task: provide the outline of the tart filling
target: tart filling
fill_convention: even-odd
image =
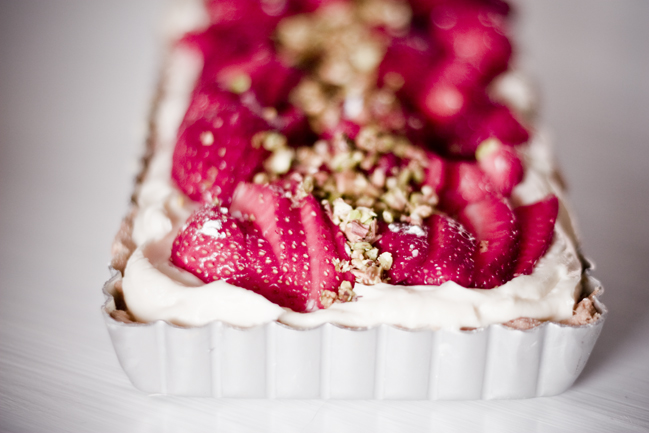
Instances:
[[[552,166],[539,133],[531,142],[521,120],[533,110],[521,102],[516,113],[496,101],[493,79],[507,69],[511,48],[505,34],[506,5],[497,2],[415,2],[411,3],[378,0],[303,6],[290,3],[271,13],[255,3],[207,2],[213,24],[205,31],[188,35],[172,56],[166,92],[159,107],[156,151],[137,194],[138,210],[133,225],[134,250],[124,271],[123,290],[130,314],[138,321],[166,320],[179,325],[198,326],[218,319],[237,326],[253,326],[275,320],[297,327],[313,327],[327,322],[362,328],[382,323],[411,328],[446,328],[479,327],[523,317],[559,321],[570,318],[580,290],[581,266]],[[240,46],[226,47],[223,42],[234,33]],[[515,88],[501,77],[499,87]],[[251,14],[247,25],[237,14]],[[202,62],[194,58],[198,47]]]

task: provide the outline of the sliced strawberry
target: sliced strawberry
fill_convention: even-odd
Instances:
[[[310,278],[304,267],[299,264],[309,257],[305,234],[300,222],[299,210],[294,207],[292,202],[281,189],[273,186],[242,183],[238,188],[232,201],[231,212],[238,212],[251,217],[256,226],[260,228],[262,234],[270,243],[272,248],[280,262],[282,271],[286,276],[285,280],[290,284],[303,287],[309,286]]]
[[[553,239],[554,230],[559,208],[559,201],[555,195],[551,195],[541,201],[528,205],[515,208],[514,211],[521,231],[520,248],[513,274],[514,276],[531,274],[537,262],[547,251]]]
[[[480,167],[486,174],[498,192],[506,197],[510,196],[513,188],[522,181],[524,173],[523,165],[521,160],[513,147],[504,145],[497,138],[491,138],[482,142],[476,151],[476,158]]]
[[[411,274],[405,281],[409,284],[439,285],[447,281],[453,281],[462,286],[469,287],[472,281],[474,269],[473,252],[475,248],[475,238],[457,221],[449,217],[439,214],[435,214],[428,221],[429,234],[428,239],[429,247],[428,254],[421,263],[418,271]]]
[[[452,56],[474,66],[484,78],[485,83],[506,69],[512,52],[511,44],[504,34],[503,17],[498,15],[497,11],[483,2],[467,1],[457,1],[453,2],[447,2],[433,9],[431,15],[431,28],[432,36],[441,43]]]
[[[195,212],[188,220],[185,226],[175,239],[172,247],[171,260],[175,265],[192,273],[205,282],[210,282],[216,280],[223,280],[239,285],[248,275],[248,263],[246,259],[247,246],[245,236],[241,229],[240,223],[216,206],[208,205]]]
[[[513,268],[518,252],[518,246],[520,234],[514,213],[507,203],[503,199],[489,198],[481,201],[468,204],[459,214],[459,221],[475,236],[477,243],[474,255],[475,267],[473,281],[474,287],[487,289],[499,286],[511,279]]]
[[[251,143],[252,136],[257,132],[268,128],[266,123],[241,104],[236,96],[213,87],[204,87],[195,94],[179,131],[179,135],[173,156],[172,177],[182,191],[195,201],[211,202],[218,198],[224,204],[228,204],[238,182],[249,180],[260,166],[268,153],[262,148],[254,148]]]
[[[217,23],[201,33],[190,34],[184,38],[183,43],[197,48],[203,53],[204,65],[198,86],[217,84],[224,90],[239,93],[247,92],[253,96],[258,107],[272,107],[283,110],[288,101],[289,92],[295,87],[302,77],[302,72],[286,65],[279,59],[271,42],[270,37],[272,30],[265,27],[252,25],[249,21],[236,20]],[[259,1],[251,0],[259,10]]]
[[[443,158],[436,154],[428,150],[426,153],[428,159],[427,164],[425,177],[423,184],[431,187],[438,196],[444,188],[446,164]]]
[[[247,247],[246,256],[249,268],[248,275],[242,279],[240,286],[253,291],[263,296],[272,302],[285,307],[293,309],[297,311],[303,308],[303,303],[300,298],[294,291],[288,290],[285,284],[282,284],[282,273],[280,269],[280,264],[269,241],[263,236],[260,229],[251,221],[244,221],[241,226],[246,234],[246,243]]]
[[[283,306],[291,305],[295,311],[310,311],[319,308],[320,290],[312,284],[307,238],[301,220],[300,210],[294,207],[292,202],[280,188],[268,185],[264,186],[246,183],[241,183],[235,192],[230,210],[234,214],[239,213],[250,216],[255,226],[259,228],[264,238],[268,240],[280,266],[280,281],[282,285],[279,296],[282,300],[279,304]]]
[[[459,2],[455,0],[408,0],[411,6],[415,15],[428,17],[433,9],[438,6],[455,2],[456,6]],[[469,3],[479,4],[484,7],[488,7],[490,12],[493,14],[497,14],[503,17],[508,15],[510,8],[508,4],[501,0],[476,0]]]
[[[440,207],[450,214],[454,214],[470,203],[474,203],[498,195],[486,174],[481,170],[477,163],[464,161],[447,161],[445,171],[444,187],[440,197]]]
[[[287,137],[287,140],[290,145],[301,145],[310,144],[316,141],[318,137],[312,130],[310,126],[307,118],[303,111],[292,105],[289,105],[279,112],[277,118],[270,120],[271,125],[277,128],[283,134]]]
[[[209,83],[213,80],[216,71],[228,65],[239,63],[251,59],[255,53],[266,53],[274,51],[268,37],[273,30],[266,26],[252,26],[241,20],[232,20],[215,23],[203,31],[188,34],[182,39],[181,44],[198,50],[203,54],[204,64],[202,75],[204,81]]]
[[[320,301],[320,294],[322,290],[328,290],[336,292],[344,280],[354,282],[354,277],[350,272],[343,274],[336,271],[333,259],[349,260],[349,256],[344,252],[339,251],[336,234],[343,236],[338,227],[332,224],[315,197],[310,195],[301,200],[300,216],[307,242],[312,286],[313,299],[317,302],[318,308],[322,308]]]
[[[265,3],[255,0],[207,0],[205,4],[211,22],[219,24],[227,23],[242,23],[258,32],[264,31],[264,37],[271,37],[272,29],[286,9],[285,2],[274,2],[264,7]]]
[[[476,99],[476,95],[483,93],[484,86],[479,82],[480,76],[477,70],[469,64],[451,59],[445,59],[438,63],[426,73],[425,83],[420,88],[418,93],[417,104],[433,123],[442,128],[448,128],[465,112],[469,109]]]
[[[477,126],[472,132],[468,140],[471,146],[475,150],[480,143],[488,138],[495,137],[504,144],[509,145],[518,145],[529,141],[529,133],[525,127],[516,119],[510,109],[505,106],[489,103],[478,108],[474,116]]]
[[[382,223],[379,232],[382,236],[375,244],[381,253],[388,252],[392,254],[393,263],[387,274],[392,284],[400,284],[405,282],[408,277],[419,272],[420,266],[427,256],[429,248],[429,243],[428,228],[404,223],[394,223],[387,225]]]
[[[425,34],[420,34],[412,32],[405,37],[393,39],[379,67],[379,85],[399,88],[399,95],[413,100],[420,93],[425,75],[421,72],[429,69],[440,53]]]

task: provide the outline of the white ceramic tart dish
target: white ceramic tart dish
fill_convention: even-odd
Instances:
[[[131,206],[113,245],[112,276],[104,286],[103,314],[120,363],[134,386],[147,393],[232,398],[277,398],[454,400],[525,398],[556,395],[569,388],[581,372],[600,333],[608,311],[598,298],[604,289],[590,274],[593,266],[580,253],[577,233],[546,134],[530,127],[535,109],[530,89],[509,63],[510,49],[496,16],[508,16],[506,4],[479,0],[398,2],[393,0],[281,2],[268,10],[270,2],[176,1],[168,23],[170,47],[151,116],[147,150]],[[263,242],[295,240],[278,227],[304,234],[304,269],[325,288],[301,302],[251,286],[248,278],[206,277],[223,253],[217,249],[210,258],[181,255],[181,237],[195,226],[201,255],[214,244],[236,248],[226,223],[258,242],[260,255],[269,254]],[[227,100],[243,108],[225,108],[200,135],[199,152],[221,149],[207,180],[188,186],[198,175],[185,175],[192,162],[178,171],[178,148],[212,109]],[[342,180],[349,172],[326,161],[320,170],[306,163],[328,145],[348,153],[328,155],[339,163],[357,157],[356,182],[366,174],[371,183],[359,188],[375,192],[374,201],[348,190]],[[220,38],[222,27],[250,38],[237,49],[257,47],[257,28],[270,28],[277,46],[246,54],[218,50],[222,45],[204,37]],[[306,22],[319,33],[320,57],[309,57],[307,72],[297,72],[280,62],[299,65],[305,55],[289,36]],[[355,41],[349,53],[353,86],[334,73],[342,54],[321,41],[343,33]],[[413,79],[402,64],[431,57],[430,80],[418,82],[429,93],[423,98],[408,88]],[[512,250],[507,278],[483,277],[478,268],[502,270],[484,263],[491,249]],[[240,199],[245,188],[255,192],[276,218],[285,216],[288,224],[264,231],[264,215]],[[239,146],[253,146],[232,170],[232,145],[218,135],[225,116],[231,144],[258,123],[268,122]],[[493,148],[506,150],[505,165],[515,159],[519,176],[496,177],[485,162]],[[242,276],[254,268],[273,287],[271,265],[255,265],[255,248],[234,251]],[[501,221],[516,219],[509,233],[498,238],[482,231],[494,211]],[[318,135],[316,146],[286,148],[287,140],[311,140],[295,132],[302,120]],[[313,88],[325,88],[335,103],[313,115]],[[290,100],[260,84],[268,75],[281,84],[293,80]],[[367,147],[368,137],[397,141],[407,136],[407,142],[387,151]],[[477,27],[490,51],[484,55],[472,45],[462,45]],[[299,182],[295,194],[276,195],[268,184],[291,188],[281,177]],[[455,78],[459,65],[476,71],[471,86]],[[216,199],[210,219],[197,222],[193,212]],[[465,185],[477,174],[486,182],[479,197]],[[425,154],[414,144],[422,136],[439,146]],[[411,265],[429,266],[435,260],[439,281]],[[337,244],[337,254],[335,286],[327,270]],[[286,286],[294,275],[277,252]],[[245,170],[262,151],[265,156],[254,171]],[[420,41],[423,28],[430,32],[429,42],[439,53]],[[403,106],[424,112],[426,126]],[[409,205],[393,204],[398,187]],[[194,261],[203,260],[199,270],[179,265]],[[326,239],[313,248],[313,232]],[[442,163],[438,178],[430,160]],[[369,101],[401,100],[390,106]],[[451,259],[432,254],[445,248]],[[225,192],[234,179],[233,198]],[[551,218],[540,213],[555,206]],[[415,160],[421,157],[428,161],[420,168]],[[282,200],[292,204],[280,213]],[[387,182],[382,164],[389,164]],[[318,211],[332,219],[317,219]],[[430,25],[420,19],[430,14]]]

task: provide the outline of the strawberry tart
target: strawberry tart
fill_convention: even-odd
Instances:
[[[589,264],[580,254],[574,226],[546,136],[534,123],[534,98],[525,79],[512,68],[512,45],[507,35],[511,8],[501,0],[212,0],[178,1],[170,19],[170,52],[152,115],[150,140],[131,209],[112,247],[115,276],[108,282],[106,316],[116,346],[155,324],[165,334],[209,329],[210,352],[218,346],[218,359],[210,358],[211,378],[230,362],[222,327],[250,336],[261,331],[265,338],[263,393],[247,394],[235,386],[232,396],[304,397],[296,384],[290,393],[276,366],[280,341],[317,332],[316,343],[301,341],[285,350],[300,353],[312,344],[320,348],[308,359],[318,364],[318,390],[305,396],[363,398],[369,395],[338,391],[330,373],[338,342],[369,334],[373,349],[372,398],[390,398],[390,379],[384,379],[389,348],[426,335],[433,343],[449,333],[457,337],[522,332],[498,350],[517,352],[521,338],[549,340],[554,329],[580,333],[584,350],[591,351],[606,312],[595,296],[602,288],[586,273]],[[486,398],[549,395],[563,389],[539,386],[545,352],[535,361],[534,392],[489,393],[486,367],[482,364],[481,390],[454,398]],[[168,385],[142,385],[129,373],[137,387],[153,392],[227,396],[225,378],[213,379],[207,391],[171,391]],[[426,354],[428,385],[423,398],[448,398],[433,380],[433,370],[448,361]],[[117,349],[123,366],[135,363]],[[403,390],[394,397],[420,398]],[[277,329],[300,336],[280,338]],[[483,356],[493,352],[484,342]]]

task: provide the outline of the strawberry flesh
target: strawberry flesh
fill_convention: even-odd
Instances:
[[[354,281],[353,275],[349,272],[343,274],[335,270],[334,259],[348,260],[349,256],[344,251],[340,251],[340,246],[337,242],[342,234],[337,226],[333,225],[314,196],[310,195],[301,200],[300,216],[307,243],[312,286],[317,290],[313,292],[318,295],[318,303],[320,290],[337,291],[343,281]]]
[[[212,202],[217,199],[227,205],[230,201],[233,192],[238,183],[249,180],[260,167],[268,152],[262,148],[252,147],[251,139],[255,132],[268,128],[265,122],[257,117],[241,104],[235,96],[213,87],[205,87],[195,94],[179,132],[178,140],[173,154],[172,177],[181,190],[194,201],[203,202]]]
[[[174,241],[172,248],[171,260],[175,265],[192,273],[207,283],[216,280],[224,280],[240,286],[248,275],[248,264],[246,260],[247,243],[239,222],[225,213],[217,206],[211,206],[207,205],[194,213]]]
[[[477,163],[464,161],[448,161],[446,165],[444,185],[440,198],[440,207],[450,214],[455,214],[469,204],[481,201],[491,197],[496,197],[497,193],[486,174],[481,170]]]
[[[476,158],[480,167],[489,178],[492,184],[499,193],[506,197],[510,196],[514,187],[522,181],[524,174],[524,168],[521,160],[513,147],[504,145],[498,140],[493,138],[484,141],[478,148],[476,152]]]
[[[481,201],[468,204],[459,214],[459,221],[476,237],[476,248],[474,253],[475,267],[473,281],[474,287],[487,289],[499,286],[511,279],[513,268],[518,252],[518,247],[520,234],[514,213],[505,200],[491,197]]]
[[[239,213],[249,216],[253,222],[262,232],[262,236],[268,240],[280,264],[280,268],[286,285],[290,287],[298,288],[310,286],[310,276],[305,261],[308,257],[308,251],[305,234],[300,223],[299,210],[294,207],[292,202],[280,188],[246,183],[241,183],[236,192],[230,209],[234,214]]]
[[[393,263],[387,274],[392,284],[400,284],[405,283],[409,276],[418,272],[420,266],[427,256],[429,248],[429,243],[428,228],[404,223],[393,223],[388,225],[381,223],[380,230],[381,237],[375,244],[381,253],[388,252],[392,254]]]
[[[506,69],[512,52],[512,48],[501,26],[502,20],[497,11],[482,2],[468,1],[455,1],[447,2],[433,9],[431,13],[431,24],[430,28],[432,35],[447,51],[452,56],[475,67],[483,77],[485,83]]]
[[[428,237],[429,249],[417,272],[412,273],[405,281],[410,284],[440,285],[448,281],[453,281],[464,287],[470,287],[473,277],[474,265],[473,252],[475,248],[475,238],[457,221],[442,214],[435,214],[428,221]]]
[[[543,200],[529,205],[517,207],[514,210],[521,232],[520,249],[513,274],[514,276],[523,275],[530,275],[533,271],[535,265],[538,261],[547,251],[553,239],[554,229],[559,209],[559,201],[555,195],[551,195]]]
[[[312,311],[323,307],[321,297],[323,290],[337,291],[343,280],[351,281],[351,274],[341,274],[335,271],[334,258],[347,259],[347,255],[341,256],[339,238],[342,234],[330,225],[320,205],[313,196],[308,196],[296,204],[287,196],[285,191],[277,186],[241,183],[235,193],[230,212],[236,215],[240,214],[250,216],[253,223],[268,242],[279,264],[279,288],[273,299],[277,303],[299,312]]]
[[[428,159],[423,184],[431,187],[438,196],[444,188],[446,164],[444,159],[438,155],[428,150],[426,153]]]

